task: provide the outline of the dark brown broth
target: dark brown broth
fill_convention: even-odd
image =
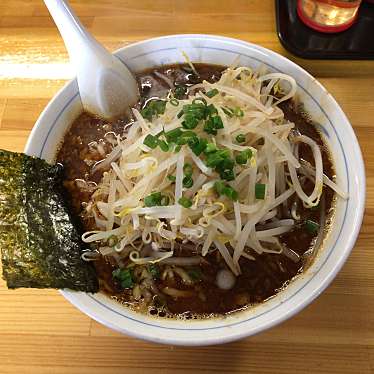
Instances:
[[[161,289],[166,286],[195,291],[192,297],[174,299],[164,294],[168,313],[172,315],[200,315],[225,314],[264,301],[275,294],[289,283],[304,267],[311,256],[309,252],[316,237],[307,233],[303,227],[299,227],[282,236],[281,241],[291,249],[303,257],[301,263],[295,263],[287,257],[273,254],[254,255],[257,261],[250,261],[244,258],[240,258],[242,273],[237,279],[235,286],[231,290],[225,291],[218,288],[215,283],[216,272],[226,266],[217,252],[207,255],[205,264],[200,265],[202,279],[196,282],[192,288],[183,284],[178,278],[164,281],[160,280],[155,281],[157,288]],[[125,119],[111,123],[93,117],[83,112],[74,122],[66,135],[57,156],[57,161],[63,164],[65,172],[65,185],[69,193],[70,201],[75,214],[80,216],[85,229],[94,229],[94,222],[82,215],[82,203],[89,202],[90,194],[77,186],[75,179],[98,182],[102,174],[90,175],[91,166],[82,160],[100,161],[91,156],[89,144],[94,141],[102,143],[103,147],[109,147],[105,140],[105,134],[109,132],[124,133],[129,120]],[[213,65],[195,64],[200,77],[196,77],[186,65],[167,66],[143,72],[138,75],[138,79],[142,97],[139,107],[149,98],[166,96],[170,88],[167,82],[155,74],[156,71],[162,73],[175,85],[191,85],[203,80],[214,81],[218,80],[224,67]],[[281,105],[286,118],[295,123],[298,130],[318,142],[322,150],[324,170],[327,175],[332,176],[333,170],[328,151],[314,125],[291,102]],[[112,278],[112,271],[116,268],[106,260],[102,258],[95,262],[102,290],[123,303],[130,301],[131,291],[119,288]],[[319,222],[322,209],[304,209],[300,203],[298,210],[303,220],[310,219]],[[324,187],[325,215],[330,211],[333,199],[333,191]],[[300,156],[311,163],[313,159],[310,149],[305,146],[300,146]],[[179,256],[192,254],[182,248],[174,255]],[[155,309],[151,309],[151,314],[158,313]],[[199,292],[204,294],[203,298],[198,297]],[[188,272],[192,268],[184,267]]]

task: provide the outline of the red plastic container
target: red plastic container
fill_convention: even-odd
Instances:
[[[326,33],[334,33],[343,31],[349,28],[354,23],[357,18],[359,7],[361,3],[361,0],[298,0],[297,7],[297,12],[300,19],[308,26],[318,31]]]

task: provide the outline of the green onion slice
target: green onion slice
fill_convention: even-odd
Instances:
[[[214,152],[218,150],[216,144],[212,143],[208,143],[204,152],[206,154]]]
[[[246,140],[246,138],[244,134],[238,134],[236,137],[236,141],[239,143],[244,143]]]
[[[238,193],[235,189],[230,186],[226,186],[223,191],[223,194],[233,201],[237,201],[238,199]]]
[[[155,192],[149,195],[144,198],[144,203],[146,207],[158,206],[162,204],[161,203],[162,196],[160,192]]]
[[[192,177],[190,176],[185,176],[182,181],[183,185],[183,187],[188,188],[192,187],[194,182],[193,181]]]
[[[133,274],[132,269],[121,269],[119,268],[115,270],[112,273],[113,278],[117,280],[120,284],[122,288],[126,289],[127,288],[132,288],[134,284]]]
[[[314,235],[318,233],[320,225],[312,220],[309,219],[305,221],[305,228],[308,233]]]
[[[258,183],[255,186],[255,195],[256,199],[264,200],[265,198],[266,188],[266,184],[262,184]]]
[[[143,142],[143,144],[147,146],[152,149],[155,149],[157,147],[158,143],[158,139],[157,137],[150,134],[148,134],[145,138]]]
[[[227,184],[226,184],[222,181],[216,181],[214,185],[214,188],[217,193],[219,196],[223,195],[227,197],[233,201],[237,201],[238,199],[238,192],[233,188]]]
[[[168,152],[170,149],[169,145],[168,144],[168,143],[163,140],[158,139],[158,144],[160,148],[163,152]]]
[[[174,97],[177,99],[183,99],[183,98],[187,92],[187,87],[183,85],[178,85],[174,90]]]
[[[245,165],[247,162],[252,156],[252,151],[249,149],[242,151],[235,157],[237,164]]]
[[[152,120],[153,116],[157,116],[161,114],[164,114],[166,105],[166,101],[162,100],[149,100],[142,110],[140,112],[143,117],[150,121]]]
[[[183,167],[183,171],[186,176],[191,176],[193,172],[193,169],[191,164],[189,163],[185,163]]]
[[[229,117],[231,117],[229,118],[233,117],[234,114],[232,109],[224,107],[222,107],[223,112]]]
[[[244,115],[244,114],[243,110],[238,107],[236,107],[233,112],[236,117],[243,117]]]
[[[176,143],[177,141],[183,133],[182,129],[181,128],[178,128],[171,130],[165,133],[166,140],[170,143]]]
[[[199,140],[196,142],[190,142],[188,143],[190,148],[196,156],[199,156],[206,148],[207,144],[207,140],[202,138],[196,138]]]
[[[199,98],[195,98],[192,102],[192,106],[194,104],[200,103],[203,103],[206,107],[207,103],[207,101],[203,98],[197,97]]]
[[[211,90],[207,92],[206,91],[206,96],[210,98],[214,97],[215,96],[219,93],[218,89],[215,88]]]
[[[179,198],[178,203],[185,208],[190,208],[192,205],[192,200],[186,197],[181,196],[183,197]]]

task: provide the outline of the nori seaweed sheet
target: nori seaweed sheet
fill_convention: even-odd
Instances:
[[[66,288],[79,291],[92,292],[98,292],[98,281],[94,267],[81,259],[82,250],[80,237],[77,229],[74,224],[68,208],[65,202],[62,181],[62,168],[58,165],[50,165],[43,160],[18,153],[0,150],[0,247],[2,255],[3,277],[6,281],[8,288],[30,287],[35,288]]]

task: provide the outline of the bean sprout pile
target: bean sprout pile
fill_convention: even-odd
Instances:
[[[176,243],[193,245],[194,253],[202,257],[217,250],[235,277],[241,274],[240,258],[256,261],[250,252],[283,254],[297,261],[299,256],[280,242],[280,236],[294,229],[298,218],[297,211],[292,209],[288,218],[281,217],[280,211],[295,194],[304,207],[312,209],[319,204],[324,185],[332,189],[343,198],[347,197],[340,187],[324,174],[321,149],[315,141],[295,130],[295,124],[285,119],[279,103],[295,98],[297,85],[293,77],[279,73],[263,73],[247,67],[226,68],[216,83],[203,82],[190,87],[182,99],[170,94],[166,99],[149,99],[142,110],[132,109],[134,120],[126,133],[118,136],[112,151],[94,169],[105,171],[86,208],[86,214],[94,218],[97,230],[85,232],[82,237],[84,243],[95,243],[101,255],[114,258],[120,268],[132,263],[136,265],[169,263],[174,256]],[[309,163],[299,157],[299,145],[302,143],[311,148],[314,161]],[[303,187],[306,179],[315,185],[310,194]],[[321,230],[322,226],[311,228]]]

